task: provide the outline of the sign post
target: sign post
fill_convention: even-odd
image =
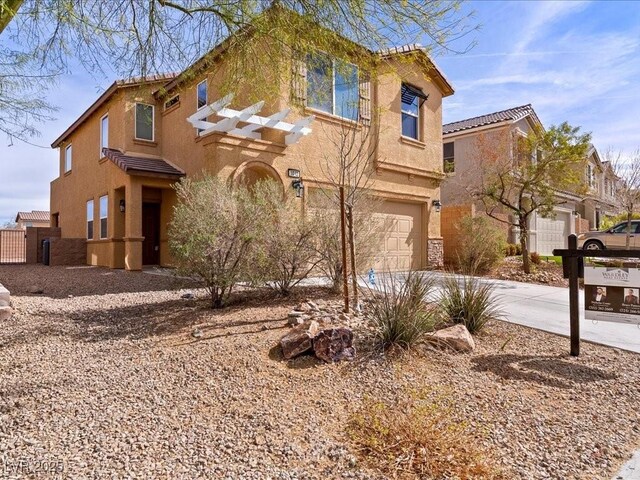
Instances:
[[[580,350],[580,335],[579,312],[579,268],[577,256],[572,256],[568,258],[569,264],[569,290],[570,312],[570,354],[573,356],[579,356]],[[568,237],[568,244],[569,250],[577,250],[577,236],[573,234]],[[563,257],[563,262],[566,260]]]

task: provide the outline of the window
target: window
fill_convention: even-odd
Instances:
[[[180,99],[180,95],[176,95],[174,96],[165,102],[164,107],[165,110],[169,109],[169,108],[178,103],[179,103]]]
[[[107,227],[108,207],[108,196],[104,196],[100,197],[99,203],[100,211],[100,238],[103,239],[107,238],[108,231]]]
[[[197,110],[207,105],[208,96],[207,93],[207,82],[208,81],[204,80],[197,85]]]
[[[620,224],[619,224],[611,229],[612,233],[624,233],[626,234],[628,230],[627,228],[629,223],[625,222]],[[631,225],[631,230],[630,228],[631,233],[639,233],[638,230],[640,230],[640,222],[632,222]]]
[[[140,103],[136,103],[135,108],[135,138],[138,139],[152,141],[154,140],[154,106]]]
[[[307,58],[307,103],[309,107],[355,121],[359,118],[359,72],[357,66],[340,60],[333,60],[322,54],[309,54]]]
[[[402,84],[401,91],[401,101],[402,135],[409,138],[420,140],[419,130],[420,122],[419,116],[421,104],[428,98],[420,89],[407,84]]]
[[[109,122],[108,115],[106,115],[101,118],[100,145],[100,158],[104,157],[103,150],[104,148],[108,148],[109,140],[108,142],[109,130]]]
[[[68,145],[65,149],[65,158],[64,171],[65,173],[71,171],[72,167],[72,145]]]
[[[444,159],[443,168],[444,173],[452,173],[455,171],[454,154],[454,142],[447,142],[449,143],[444,143],[443,148],[443,161]]]
[[[93,239],[93,230],[94,208],[94,204],[93,200],[88,200],[86,206],[87,228],[87,239]]]

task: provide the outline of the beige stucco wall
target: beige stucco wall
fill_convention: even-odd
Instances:
[[[149,92],[155,86],[122,88],[84,123],[78,127],[60,147],[60,177],[51,183],[51,215],[59,214],[59,223],[64,237],[81,238],[86,236],[86,201],[94,199],[94,240],[87,243],[87,262],[93,264],[121,268],[139,261],[131,256],[141,240],[141,226],[132,219],[140,214],[140,190],[144,187],[162,188],[161,262],[167,265],[171,262],[167,246],[167,226],[176,197],[167,180],[129,176],[111,162],[99,159],[100,117],[109,112],[109,146],[134,155],[157,155],[185,171],[188,177],[208,173],[232,180],[244,169],[261,162],[270,166],[285,188],[291,188],[291,180],[287,176],[287,168],[299,169],[307,188],[326,186],[325,167],[336,152],[331,148],[344,125],[343,119],[309,109],[301,112],[293,111],[287,122],[312,114],[317,116],[311,127],[313,132],[294,145],[285,146],[283,132],[266,132],[262,141],[214,133],[200,138],[186,118],[196,111],[196,85],[204,79],[208,80],[208,102],[213,102],[222,96],[219,90],[224,72],[220,69],[201,73],[156,101]],[[440,217],[432,208],[431,201],[440,197],[439,182],[442,175],[442,93],[418,66],[403,65],[398,68],[380,70],[379,81],[372,85],[372,108],[380,110],[380,139],[375,172],[371,186],[373,192],[385,199],[421,205],[425,227],[420,225],[421,249],[425,252],[428,239],[440,239]],[[401,138],[400,89],[403,80],[421,88],[430,96],[421,108],[420,142]],[[142,141],[134,139],[134,110],[136,101],[155,104],[155,142]],[[109,193],[109,240],[99,240],[99,196]],[[266,116],[286,106],[289,91],[285,88],[281,98],[272,100],[260,114]],[[73,145],[73,169],[64,174],[64,148],[70,141]],[[180,94],[180,102],[165,111],[163,102],[176,94]],[[247,107],[249,102],[233,101],[232,107],[238,109]],[[120,199],[126,199],[126,213],[122,214],[118,209]],[[302,210],[306,197],[300,201]]]

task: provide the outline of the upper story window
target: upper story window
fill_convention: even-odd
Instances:
[[[207,82],[208,81],[204,80],[197,85],[197,110],[207,105],[208,99],[207,86]]]
[[[403,83],[401,89],[401,110],[402,136],[418,140],[420,140],[420,108],[423,102],[427,99],[427,95],[419,89],[408,84]]]
[[[587,182],[589,187],[595,188],[596,186],[596,173],[595,169],[592,164],[588,164],[587,167]]]
[[[164,103],[164,109],[166,110],[180,102],[180,96],[178,95],[176,95],[172,97]]]
[[[455,172],[455,167],[454,156],[455,158],[454,142],[448,142],[443,144],[443,171],[446,173],[451,173]]]
[[[100,158],[104,157],[103,150],[104,148],[108,148],[109,142],[109,119],[107,114],[101,118],[100,142]]]
[[[307,105],[312,108],[351,120],[358,121],[359,113],[359,72],[357,66],[340,60],[334,60],[322,54],[308,54],[307,59]]]
[[[94,203],[92,199],[86,202],[86,208],[87,230],[87,239],[91,240],[93,237]]]
[[[108,213],[108,196],[107,195],[100,197],[99,201],[100,213],[100,239],[106,239],[108,234],[108,227],[107,223]]]
[[[136,103],[135,108],[135,139],[154,141],[154,107],[155,106],[141,103]]]
[[[72,145],[70,144],[65,148],[64,167],[64,172],[70,172],[72,168]]]

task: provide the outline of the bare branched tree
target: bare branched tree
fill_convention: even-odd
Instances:
[[[608,162],[618,179],[614,189],[616,199],[619,204],[621,209],[626,215],[627,223],[626,248],[630,248],[631,222],[633,214],[637,212],[640,207],[640,148],[628,155],[621,151],[615,151],[610,147],[604,154],[605,161]]]
[[[340,206],[340,189],[344,188],[344,208],[346,212],[347,228],[347,243],[351,281],[351,287],[355,307],[358,308],[359,300],[357,281],[359,269],[358,253],[359,235],[368,235],[367,241],[377,247],[378,243],[375,239],[376,221],[370,215],[376,202],[371,192],[378,154],[379,128],[378,113],[374,110],[370,117],[356,122],[342,122],[337,126],[325,127],[328,141],[324,148],[324,161],[319,167],[330,188],[322,190],[339,212]],[[357,218],[359,213],[367,213],[370,219],[367,227],[357,231],[364,224]],[[345,106],[345,108],[358,108],[353,106]]]
[[[358,64],[378,60],[374,52],[398,43],[427,41],[429,49],[451,51],[451,44],[471,31],[470,15],[461,14],[459,1],[438,1],[407,0],[399,3],[374,0],[332,0],[320,2],[313,0],[50,0],[1,0],[0,7],[0,50],[5,58],[29,60],[0,63],[0,100],[5,107],[0,116],[11,118],[22,108],[34,116],[46,111],[46,105],[31,104],[28,99],[7,95],[5,82],[18,72],[34,86],[42,78],[41,87],[48,87],[50,78],[79,64],[96,78],[145,76],[174,71],[183,71],[195,63],[212,68],[217,46],[223,45],[226,53],[225,88],[232,91],[250,83],[256,96],[271,98],[265,93],[280,94],[291,72],[282,59],[293,51],[304,54],[319,49],[334,57],[348,58]],[[4,128],[17,136],[27,136],[33,131],[15,126]]]

